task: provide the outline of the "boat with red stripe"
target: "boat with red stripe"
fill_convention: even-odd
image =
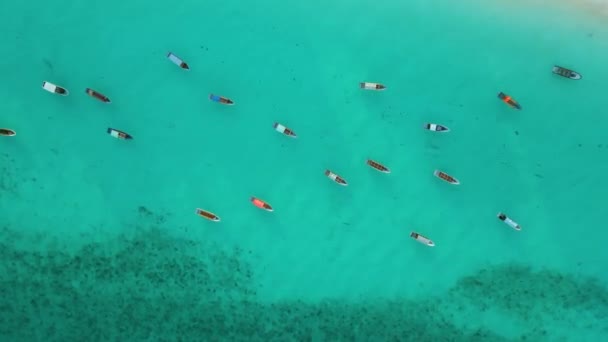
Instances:
[[[366,163],[371,167],[383,173],[390,173],[390,171],[388,168],[381,164],[373,160],[369,159],[368,159]]]
[[[517,102],[510,96],[502,92],[499,92],[498,97],[500,99],[505,103],[511,107],[516,109],[521,110],[521,105]]]
[[[279,123],[275,122],[273,126],[276,131],[290,137],[295,138],[297,137],[296,133],[294,131]]]
[[[335,173],[329,170],[326,170],[325,173],[326,176],[330,179],[339,184],[343,186],[347,186],[348,185],[346,181],[341,177]]]
[[[263,200],[260,199],[252,196],[250,199],[254,206],[267,211],[272,212],[273,210],[272,206]]]
[[[85,92],[90,96],[101,101],[105,103],[109,103],[111,102],[109,98],[101,93],[90,88],[86,88]]]
[[[460,183],[457,179],[444,172],[439,170],[435,170],[434,172],[434,176],[438,177],[438,178],[447,182],[454,185],[459,185]]]
[[[220,220],[220,218],[218,216],[211,212],[203,209],[197,208],[196,210],[196,214],[202,217],[215,222],[219,222]]]

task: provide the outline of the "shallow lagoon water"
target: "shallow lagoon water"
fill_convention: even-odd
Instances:
[[[602,95],[608,73],[604,66],[607,30],[600,20],[583,11],[568,15],[564,6],[547,10],[535,5],[526,10],[500,2],[490,5],[436,1],[391,2],[380,5],[368,1],[294,4],[263,1],[250,6],[239,2],[162,4],[135,3],[75,4],[60,1],[51,6],[35,2],[2,4],[0,25],[7,38],[3,50],[0,127],[14,128],[18,136],[0,140],[2,171],[0,189],[2,271],[0,336],[9,340],[245,340],[476,340],[597,340],[608,333],[607,308],[602,196],[607,186],[603,175],[608,169]],[[550,73],[554,63],[580,71],[584,80],[573,82]],[[54,96],[39,88],[44,79],[65,87],[72,93],[67,97]],[[196,207],[206,208],[223,218],[217,225],[193,215]],[[517,112],[497,100],[499,90],[512,95],[524,108]],[[186,73],[165,59],[170,50],[188,62],[193,70]],[[523,225],[516,233],[494,217],[501,210]],[[431,176],[436,168],[455,176],[462,184],[454,187]],[[408,237],[412,229],[432,239],[438,246],[428,249]],[[425,121],[445,124],[452,132],[438,135],[421,129]],[[237,105],[228,108],[207,100],[209,92],[231,97]],[[104,133],[108,126],[133,134],[133,141],[118,141]],[[382,82],[389,88],[382,93],[359,90],[360,81]],[[272,131],[276,120],[295,130],[299,138],[290,139]],[[364,165],[368,157],[387,165],[393,172],[385,176]],[[87,86],[106,94],[113,102],[106,105],[83,94]],[[249,196],[261,197],[276,209],[271,214],[251,206]],[[329,168],[350,182],[343,188],[322,176]]]

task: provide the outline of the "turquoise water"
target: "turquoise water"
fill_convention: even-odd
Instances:
[[[585,11],[567,13],[568,6],[550,8],[504,3],[451,2],[435,0],[380,3],[360,0],[295,4],[265,0],[250,4],[230,0],[222,2],[151,3],[147,2],[17,2],[0,4],[0,28],[5,37],[0,66],[0,127],[15,129],[17,136],[0,139],[1,282],[0,291],[0,339],[10,341],[205,341],[228,340],[293,341],[599,341],[608,336],[608,275],[605,271],[607,233],[602,220],[608,163],[604,108],[608,27],[604,18]],[[549,72],[555,63],[581,72],[582,81],[570,81]],[[40,89],[43,80],[68,88],[68,97],[56,96]],[[431,176],[436,168],[457,177],[462,184],[454,187]],[[197,206],[217,213],[223,221],[214,224],[194,215]],[[524,108],[519,112],[496,99],[500,90],[513,96]],[[170,50],[188,62],[192,71],[182,71],[164,57]],[[518,233],[495,218],[501,210],[523,225]],[[131,142],[112,139],[105,131],[110,126],[133,134]],[[448,134],[434,134],[421,128],[426,121],[450,126]],[[104,104],[83,94],[87,86],[106,94],[113,103]],[[437,246],[429,249],[408,237],[414,230],[432,239]],[[283,123],[299,135],[292,140],[272,130],[273,122]],[[252,195],[267,201],[276,209],[271,213],[257,209],[248,201]],[[381,174],[364,165],[369,157],[391,168],[391,175]],[[385,92],[362,91],[357,84],[363,81],[385,83]],[[329,168],[350,182],[342,188],[323,176]],[[230,107],[211,102],[208,93],[225,95],[237,103]]]

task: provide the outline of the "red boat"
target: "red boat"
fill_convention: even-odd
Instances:
[[[367,160],[367,165],[368,165],[377,170],[384,173],[390,173],[390,171],[388,168],[381,164],[370,159]]]
[[[251,197],[251,202],[257,207],[264,210],[271,212],[273,211],[273,208],[266,202],[262,200],[255,197]]]
[[[99,100],[106,103],[110,103],[111,102],[109,98],[106,96],[92,89],[88,88],[86,88],[85,92],[90,96]]]

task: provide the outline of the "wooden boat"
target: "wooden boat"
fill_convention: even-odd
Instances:
[[[209,97],[210,100],[216,102],[227,105],[232,105],[235,103],[230,99],[225,97],[212,94],[210,94]]]
[[[69,95],[69,91],[64,88],[51,83],[46,81],[43,81],[42,88],[47,91],[63,96],[65,96]]]
[[[13,130],[5,128],[0,128],[0,136],[15,136],[16,134],[17,133]]]
[[[273,126],[276,131],[290,137],[295,138],[297,137],[296,133],[292,130],[286,127],[279,123],[277,123],[275,122]]]
[[[181,68],[185,70],[190,70],[190,68],[188,64],[174,54],[170,52],[169,52],[167,56],[167,57],[171,62],[175,64]]]
[[[387,87],[382,84],[370,82],[360,82],[360,87],[361,89],[370,90],[385,90],[386,88]]]
[[[271,212],[273,211],[273,208],[266,202],[260,199],[255,197],[251,197],[250,199],[254,206],[255,206],[261,209]]]
[[[127,140],[133,139],[131,135],[127,133],[116,129],[111,128],[107,128],[107,133],[114,137],[118,139]]]
[[[574,80],[579,80],[583,77],[577,72],[563,67],[557,66],[553,66],[552,71],[554,74]]]
[[[196,210],[196,214],[202,217],[215,222],[219,222],[220,220],[220,218],[216,215],[208,211],[198,208]]]
[[[421,243],[430,247],[434,247],[435,246],[434,242],[427,238],[415,232],[411,232],[410,237]]]
[[[521,106],[510,96],[502,92],[499,92],[498,97],[500,99],[508,105],[516,109],[521,110]]]
[[[444,172],[437,170],[434,171],[434,176],[435,176],[451,184],[458,185],[461,183],[455,178],[451,176]]]
[[[329,170],[326,170],[325,173],[326,176],[330,179],[339,184],[343,186],[347,186],[348,185],[346,181],[343,178]]]
[[[86,88],[85,92],[90,96],[99,100],[106,103],[110,103],[111,102],[110,99],[106,96],[92,89],[88,88]]]
[[[431,131],[440,132],[448,132],[451,130],[445,126],[437,124],[431,123],[425,123],[424,126],[424,128]]]
[[[497,216],[500,220],[504,222],[509,226],[515,230],[520,231],[521,229],[520,225],[516,222],[511,219],[506,215],[502,213],[498,213]]]
[[[371,167],[381,172],[386,173],[390,173],[390,171],[388,168],[381,164],[377,162],[370,159],[368,159],[366,163]]]

